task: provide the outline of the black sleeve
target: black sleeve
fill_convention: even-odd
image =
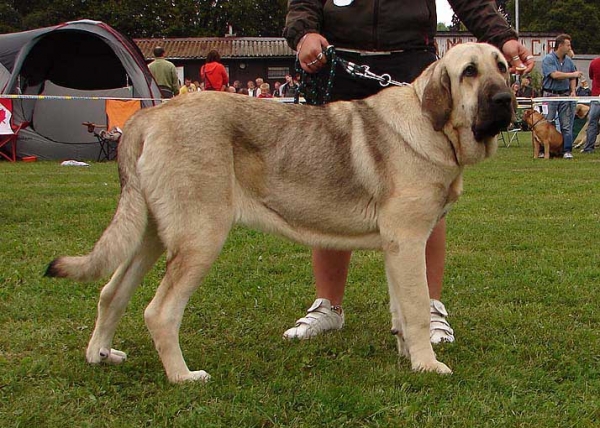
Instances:
[[[283,35],[286,39],[289,46],[295,50],[300,39],[307,33],[321,33],[323,14],[323,2],[320,0],[289,0],[288,5],[288,12],[286,16],[286,22]]]
[[[467,28],[479,41],[489,43],[499,48],[508,40],[518,40],[517,34],[509,25],[505,19],[499,12],[494,1],[484,0],[448,0],[459,19],[464,23]]]

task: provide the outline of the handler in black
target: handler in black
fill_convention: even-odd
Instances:
[[[290,47],[296,50],[302,69],[309,73],[317,73],[327,62],[323,50],[330,45],[335,45],[336,53],[342,58],[360,65],[368,65],[372,72],[380,75],[386,73],[398,82],[411,82],[430,64],[436,60],[435,36],[437,27],[436,5],[434,0],[290,0],[284,33]],[[305,316],[297,321],[296,325],[285,332],[283,337],[306,339],[326,331],[343,328],[344,314],[341,306],[352,252],[313,248],[313,270],[315,277],[317,298]],[[490,43],[500,48],[514,69],[524,73],[529,72],[534,66],[533,58],[528,50],[518,42],[517,35],[495,8],[494,2],[486,0],[449,0],[451,5],[459,18],[480,41]],[[442,219],[435,227],[427,243],[426,254],[427,277],[431,304],[431,317],[430,338],[432,343],[454,342],[454,333],[448,322],[446,309],[440,301],[445,260],[446,219]],[[374,94],[383,89],[376,80],[355,79],[340,68],[336,73],[331,95],[331,101],[361,99]]]

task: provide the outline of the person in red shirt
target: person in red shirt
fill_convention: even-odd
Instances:
[[[217,50],[211,50],[207,56],[205,65],[202,66],[200,70],[200,78],[204,85],[204,90],[225,91],[229,82],[229,78],[226,69],[220,62],[221,58]]]
[[[590,153],[594,152],[596,139],[599,131],[598,127],[598,123],[600,119],[600,102],[590,102],[589,118],[589,122],[586,134],[586,143],[581,153]],[[592,81],[592,96],[597,97],[600,95],[600,57],[597,57],[590,63],[588,75]]]
[[[270,92],[270,85],[267,83],[262,83],[260,86],[260,93],[258,96],[258,98],[272,98],[273,96]]]

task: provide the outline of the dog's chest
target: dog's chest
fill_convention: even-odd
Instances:
[[[442,217],[446,215],[449,212],[453,205],[459,198],[462,192],[462,173],[450,184],[447,195],[445,204],[443,208]]]

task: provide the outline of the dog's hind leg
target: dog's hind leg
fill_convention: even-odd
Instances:
[[[98,305],[98,313],[95,328],[87,348],[86,357],[88,362],[93,364],[98,363],[119,364],[126,360],[126,353],[111,348],[117,326],[133,294],[145,275],[152,267],[164,250],[153,226],[149,224],[137,254],[119,266],[108,283],[102,289]]]
[[[188,216],[177,216],[176,221],[186,225],[186,229],[181,236],[171,238],[168,243],[163,239],[167,247],[167,270],[155,296],[145,311],[145,320],[169,380],[173,382],[196,381],[206,381],[211,377],[204,370],[190,371],[183,357],[179,341],[179,332],[185,308],[189,299],[206,275],[220,252],[231,226],[231,220],[210,214],[202,219],[193,219]]]
[[[549,158],[550,160],[550,145],[548,137],[547,139],[543,141],[544,151],[544,159],[548,160]]]

